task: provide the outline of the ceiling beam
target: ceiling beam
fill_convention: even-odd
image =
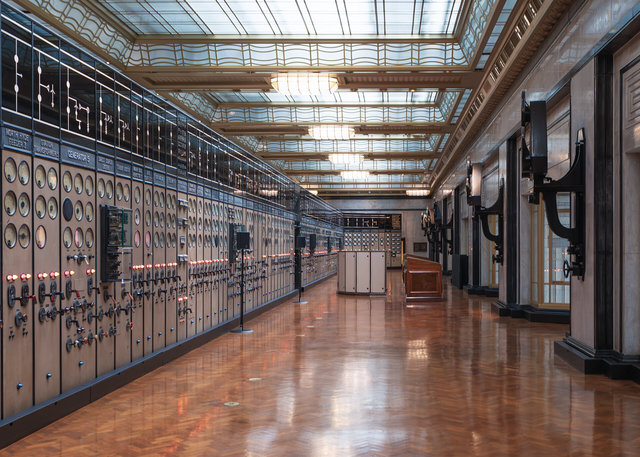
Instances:
[[[425,169],[417,170],[389,169],[384,170],[376,169],[359,168],[355,171],[366,171],[373,175],[421,175],[429,172]],[[328,175],[340,175],[342,171],[351,171],[349,170],[320,170],[298,169],[292,169],[286,168],[281,171],[289,175],[303,176]]]
[[[303,35],[288,35],[284,36],[268,35],[235,35],[191,34],[144,34],[137,37],[134,44],[143,46],[166,45],[193,45],[204,44],[208,45],[225,44],[245,45],[250,44],[299,44],[303,45],[346,44],[350,45],[367,44],[421,44],[428,43],[433,44],[450,43],[456,43],[457,39],[452,35],[433,34],[429,35],[332,35],[315,36]]]
[[[399,159],[428,160],[441,157],[438,153],[432,152],[415,152],[393,151],[391,152],[381,152],[377,153],[361,152],[365,159],[374,159],[395,160]],[[258,151],[255,153],[264,159],[269,160],[326,160],[330,152],[318,153],[286,152],[272,151]]]
[[[236,122],[232,123],[210,123],[211,127],[225,134],[235,136],[259,136],[263,137],[285,135],[296,135],[301,137],[308,134],[308,127],[312,125],[319,125],[314,123],[307,126],[306,123],[245,123]],[[353,125],[355,134],[364,135],[392,135],[396,134],[419,135],[443,134],[450,133],[454,130],[455,126],[449,124],[439,123],[417,125],[400,123],[396,125],[395,124],[357,123],[342,122],[341,125]],[[383,137],[377,137],[356,138],[351,138],[354,140],[363,140],[390,139]],[[311,136],[310,138],[295,138],[301,140],[312,140]],[[407,138],[412,139],[424,140],[426,138]]]

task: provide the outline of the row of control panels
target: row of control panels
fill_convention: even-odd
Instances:
[[[249,311],[294,291],[296,216],[253,206],[236,200],[217,198],[207,191],[171,188],[120,174],[103,172],[3,148],[2,153],[2,309],[2,418],[7,418],[159,350],[236,318],[240,309],[241,264],[244,264],[245,310]],[[302,269],[306,284],[335,272],[337,251],[342,242],[342,230],[319,220],[317,226],[309,221],[303,230],[310,236],[316,234],[317,246],[302,253]],[[250,249],[235,251],[234,232],[239,228],[250,233]]]

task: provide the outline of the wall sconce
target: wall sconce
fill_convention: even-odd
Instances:
[[[529,204],[539,204],[541,194],[544,201],[547,220],[551,231],[560,237],[568,240],[570,245],[566,252],[573,257],[571,262],[564,260],[563,271],[566,279],[571,275],[584,280],[585,268],[585,153],[585,133],[584,128],[577,130],[574,159],[568,172],[558,180],[552,180],[547,177],[547,121],[546,116],[547,110],[545,101],[533,101],[527,103],[524,90],[522,94],[521,117],[521,137],[522,175],[533,181],[533,187],[529,196]],[[557,193],[571,193],[575,196],[572,212],[575,227],[566,227],[560,221],[557,205]],[[530,138],[531,148],[527,147],[526,126],[530,126]]]
[[[468,161],[467,168],[467,201],[469,205],[473,207],[473,217],[480,219],[484,236],[495,244],[495,253],[492,257],[493,263],[503,264],[504,257],[503,255],[504,237],[503,220],[504,198],[504,179],[500,180],[498,197],[495,203],[489,207],[483,207],[481,203],[482,179],[482,168],[481,164],[472,165]],[[493,215],[498,216],[498,234],[492,233],[489,224],[489,216]]]

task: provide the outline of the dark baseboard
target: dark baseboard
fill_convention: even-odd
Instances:
[[[464,288],[470,296],[471,295],[483,295],[484,293],[484,288],[479,286],[474,286],[468,284],[464,286]]]
[[[483,290],[483,294],[488,297],[498,297],[499,295],[499,289],[485,286],[480,288]]]
[[[637,361],[631,362],[624,359],[624,357],[612,351],[607,351],[603,353],[594,353],[585,349],[580,343],[569,336],[563,340],[554,342],[554,351],[556,356],[560,358],[579,371],[586,374],[602,374],[614,380],[632,380],[640,385],[640,365]]]
[[[0,421],[0,450],[16,441],[121,387],[138,378],[166,364],[238,326],[240,319],[236,317],[204,332],[175,343],[149,355],[97,378],[85,384],[32,407],[17,414]],[[249,320],[258,316],[297,295],[297,289],[286,295],[258,307],[245,314],[245,320]],[[317,281],[305,287],[310,287],[320,282]],[[327,275],[324,280],[332,275]]]
[[[532,322],[546,323],[569,324],[570,322],[570,312],[568,311],[548,309],[541,309],[528,305],[506,304],[498,300],[498,301],[492,303],[492,311],[496,312],[499,316],[504,317],[521,318],[526,319]]]

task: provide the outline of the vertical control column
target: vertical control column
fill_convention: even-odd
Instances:
[[[178,279],[177,286],[177,318],[178,340],[184,340],[187,336],[187,319],[192,312],[189,305],[187,284],[189,280],[188,276],[189,258],[188,244],[189,228],[189,203],[188,196],[186,192],[186,183],[184,183],[185,189],[180,190],[181,182],[178,183],[177,204],[177,215],[176,219],[177,231],[177,275]]]
[[[178,286],[181,279],[178,274],[177,253],[178,246],[177,233],[177,194],[175,190],[166,189],[166,233],[165,238],[166,242],[165,259],[165,278],[161,288],[166,292],[162,292],[166,297],[166,306],[165,329],[167,337],[167,345],[171,344],[177,341],[178,332],[177,323],[177,308]]]
[[[133,240],[131,266],[131,287],[132,303],[135,310],[135,316],[134,325],[131,330],[132,342],[132,360],[136,360],[151,353],[151,344],[145,344],[145,324],[147,320],[151,321],[152,316],[145,313],[144,304],[144,294],[145,290],[144,277],[144,225],[143,216],[144,212],[143,193],[143,184],[139,181],[133,181],[132,184]]]
[[[139,317],[139,323],[142,324],[142,313],[138,316],[136,304],[131,289],[131,281],[132,251],[127,249],[126,254],[123,254],[118,261],[122,262],[119,267],[122,274],[119,279],[115,283],[115,294],[114,298],[115,308],[115,321],[116,335],[115,344],[116,368],[131,362],[132,353],[132,335],[134,327],[138,325],[138,318]],[[132,202],[131,195],[131,180],[124,178],[116,178],[115,183],[115,204],[117,208],[128,210],[130,215]],[[133,247],[131,242],[130,247]]]

